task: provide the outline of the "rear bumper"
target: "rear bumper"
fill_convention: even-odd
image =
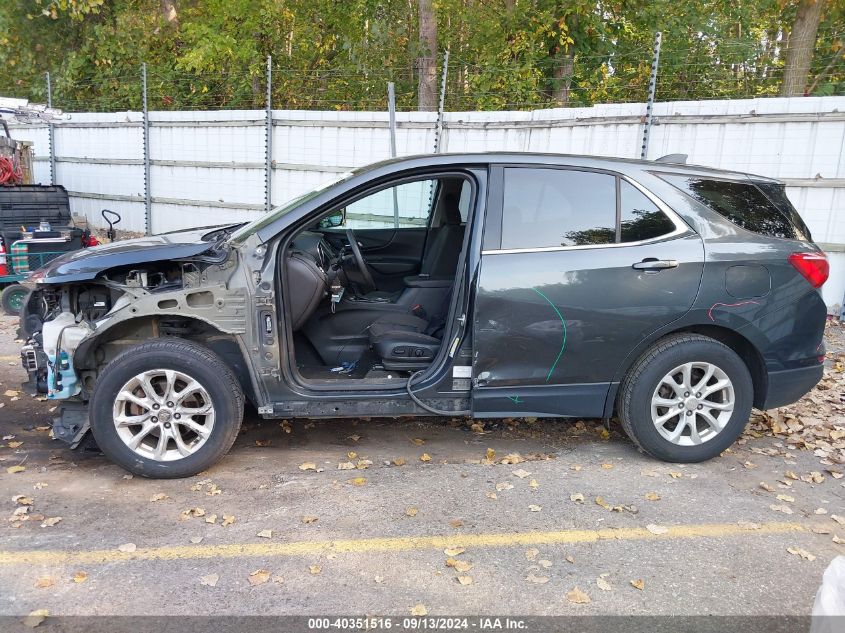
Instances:
[[[768,373],[768,387],[765,401],[762,409],[772,409],[796,402],[819,382],[823,375],[824,365],[820,363],[818,365]]]

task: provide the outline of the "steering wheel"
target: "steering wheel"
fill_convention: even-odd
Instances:
[[[372,276],[366,265],[357,241],[351,228],[346,228],[346,236],[355,259],[357,267],[364,281],[364,287],[360,290],[365,293],[378,289],[377,288]]]

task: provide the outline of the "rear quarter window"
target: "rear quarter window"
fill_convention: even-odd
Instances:
[[[787,198],[782,185],[761,182],[757,183],[704,178],[678,174],[657,174],[662,178],[691,197],[743,229],[766,236],[794,240],[810,241],[809,232],[797,212]]]

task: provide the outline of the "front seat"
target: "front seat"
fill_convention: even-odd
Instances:
[[[369,337],[371,346],[380,359],[384,368],[391,370],[415,370],[423,368],[432,362],[440,347],[443,327],[442,320],[431,321],[408,314],[392,313],[381,317],[369,327]]]
[[[461,221],[458,196],[453,193],[448,193],[443,196],[441,211],[442,222],[440,226],[430,230],[426,247],[421,264],[419,275],[406,278],[412,285],[415,281],[443,279],[450,280],[454,278],[459,258],[462,250],[465,228]],[[397,292],[388,292],[376,290],[369,292],[365,296],[368,300],[394,303],[399,302],[399,298],[405,290]]]

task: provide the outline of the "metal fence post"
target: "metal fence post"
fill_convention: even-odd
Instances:
[[[272,205],[271,199],[272,197],[272,140],[273,133],[272,124],[272,57],[268,54],[266,64],[266,118],[265,141],[265,211],[270,212]]]
[[[52,185],[56,184],[56,163],[55,144],[54,127],[51,121],[48,124],[48,137],[50,168],[50,184]],[[51,110],[53,106],[52,99],[52,89],[50,72],[48,70],[45,74],[47,97],[47,105]]]
[[[144,170],[144,187],[145,209],[145,234],[149,235],[152,233],[151,220],[151,186],[150,169],[149,116],[148,107],[147,74],[146,63],[141,63],[142,87],[143,150]]]
[[[390,147],[390,158],[396,158],[396,129],[395,106],[395,86],[394,82],[388,82],[387,86],[388,90],[389,135]],[[399,219],[398,196],[397,188],[393,186],[394,228],[399,228]]]
[[[443,139],[443,121],[445,100],[446,84],[450,51],[447,49],[444,55],[440,90],[440,94],[436,124],[435,133],[434,153],[439,153],[442,151]]]
[[[650,75],[648,96],[641,151],[640,159],[646,159],[647,157],[650,129],[652,124],[653,114],[653,107],[656,90],[656,85],[660,51],[662,39],[662,32],[656,32],[655,37],[653,51],[653,58]]]

